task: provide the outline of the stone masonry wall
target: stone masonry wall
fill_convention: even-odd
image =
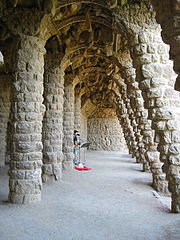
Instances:
[[[9,75],[1,74],[0,77],[0,146],[1,144],[0,153],[0,166],[2,166],[5,164],[7,151],[7,130],[10,112],[11,98],[11,85],[10,87],[11,80]]]
[[[92,143],[90,146],[91,149],[96,150],[115,151],[125,150],[126,146],[124,138],[121,127],[120,128],[119,122],[117,118],[91,118],[93,119],[88,119],[88,141]]]

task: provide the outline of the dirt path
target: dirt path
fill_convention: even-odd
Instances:
[[[117,152],[89,152],[87,156],[87,165],[93,168],[93,171],[83,172],[79,172],[74,170],[65,173],[62,181],[51,184],[45,184],[43,190],[41,203],[30,205],[13,205],[3,201],[7,199],[7,179],[3,178],[1,168],[0,185],[0,240],[104,240],[180,240],[180,214],[169,214],[170,198],[155,193],[151,187],[151,174],[141,172],[141,165],[135,163],[134,159],[130,158],[128,154]]]

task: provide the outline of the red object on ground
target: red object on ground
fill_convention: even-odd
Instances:
[[[83,171],[92,170],[92,168],[84,167],[83,168],[75,167],[75,169],[79,171]]]

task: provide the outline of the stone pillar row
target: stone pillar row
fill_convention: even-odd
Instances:
[[[160,160],[164,162],[163,169],[166,173],[169,185],[169,190],[172,195],[172,212],[180,212],[180,194],[179,190],[180,186],[179,180],[180,174],[180,146],[178,117],[175,112],[172,100],[171,100],[173,92],[176,96],[175,90],[171,89],[171,97],[166,94],[170,77],[174,74],[172,68],[172,63],[168,59],[168,48],[162,41],[159,29],[149,29],[146,31],[134,34],[134,41],[130,42],[131,48],[131,52],[134,66],[136,67],[137,77],[137,81],[139,82],[139,86],[142,91],[145,104],[145,106],[148,110],[148,115],[152,122],[152,126],[155,131],[155,140],[158,144],[158,150],[160,153]]]
[[[44,87],[44,103],[46,107],[46,110],[43,121],[43,161],[42,174],[43,180],[45,183],[49,179],[54,179],[56,180],[62,176],[62,169],[63,155],[62,151],[63,131],[63,104],[64,98],[63,100],[64,90],[64,72],[60,68],[60,63],[61,59],[59,55],[55,56],[56,55],[47,54],[45,61]]]
[[[142,143],[143,147],[141,148],[142,158],[143,167],[144,171],[149,171],[149,167],[151,171],[153,176],[153,186],[157,191],[166,193],[168,192],[167,183],[166,178],[165,180],[165,175],[162,170],[162,166],[163,164],[160,160],[159,152],[157,150],[157,145],[154,141],[154,132],[151,127],[151,122],[148,118],[148,113],[146,109],[144,109],[144,102],[141,93],[137,84],[133,79],[133,82],[129,82],[128,87],[128,97],[129,95],[131,100],[130,103],[132,108],[133,108],[138,128],[142,135]]]

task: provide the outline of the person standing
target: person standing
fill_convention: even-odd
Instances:
[[[78,130],[74,130],[73,143],[74,144],[73,151],[74,155],[73,162],[76,166],[79,162],[79,158],[78,160],[79,154],[79,147],[81,143],[80,142],[80,132],[79,134]]]

